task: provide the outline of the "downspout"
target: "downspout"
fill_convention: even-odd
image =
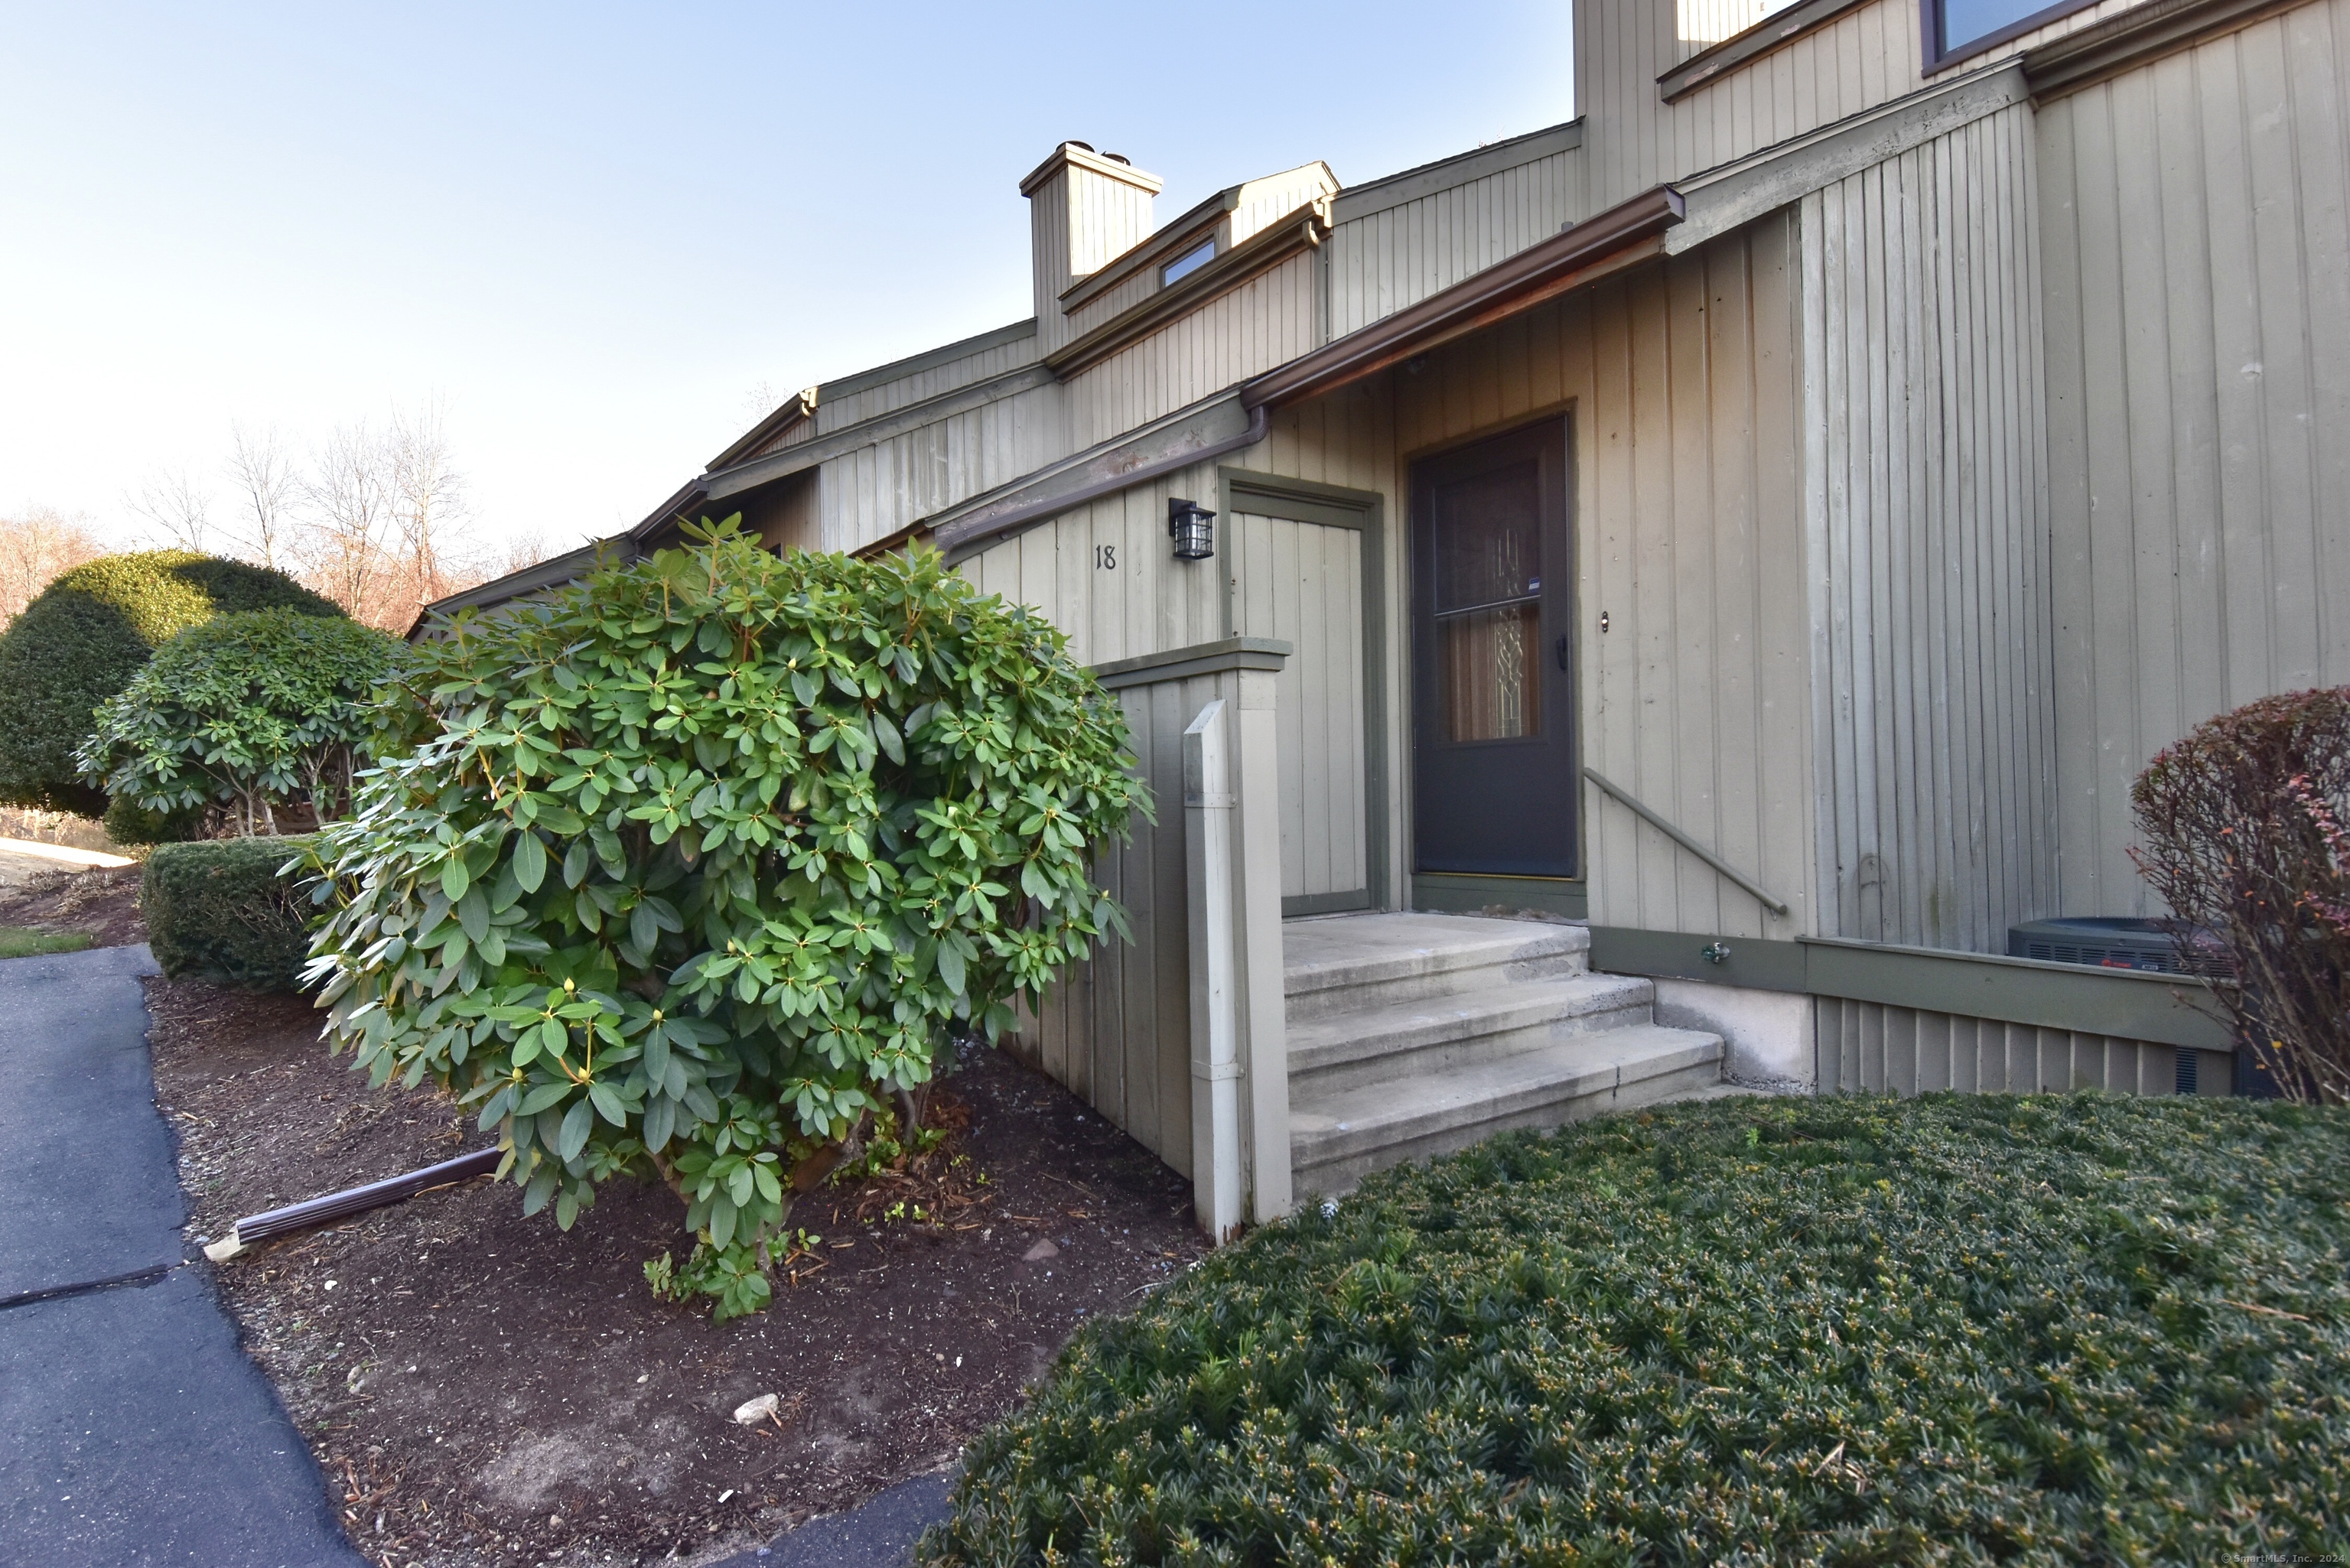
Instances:
[[[469,1153],[410,1174],[381,1180],[238,1220],[226,1237],[204,1247],[205,1255],[215,1263],[224,1262],[261,1241],[326,1225],[400,1201],[423,1191],[494,1173],[504,1157],[503,1150],[493,1148]]]

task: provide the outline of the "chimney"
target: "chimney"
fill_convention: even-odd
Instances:
[[[1031,205],[1034,292],[1040,346],[1047,353],[1073,337],[1062,313],[1061,293],[1134,247],[1153,232],[1152,200],[1163,183],[1156,177],[1132,168],[1122,157],[1097,153],[1086,142],[1065,142],[1020,184]]]

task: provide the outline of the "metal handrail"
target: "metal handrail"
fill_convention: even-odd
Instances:
[[[1623,789],[1586,764],[1582,770],[1585,777],[1725,877],[1750,894],[1773,913],[1783,917],[1790,913],[1790,907]]]

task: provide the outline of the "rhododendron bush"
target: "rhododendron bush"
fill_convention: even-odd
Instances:
[[[656,1176],[679,1193],[699,1244],[681,1273],[727,1314],[764,1304],[769,1241],[784,1234],[795,1195],[819,1182],[879,1119],[908,1111],[954,1034],[994,1035],[1124,918],[1090,876],[1089,854],[1144,804],[1121,711],[1041,617],[981,596],[930,552],[872,559],[766,551],[730,522],[692,531],[691,546],[604,568],[546,599],[455,619],[404,668],[381,718],[380,767],[359,782],[352,819],[329,826],[310,853],[328,912],[310,963],[334,1041],[380,1084],[438,1082],[500,1135],[504,1176],[567,1229],[599,1183],[626,1173]]]

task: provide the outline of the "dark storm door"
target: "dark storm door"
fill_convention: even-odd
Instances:
[[[1415,866],[1421,871],[1573,877],[1579,871],[1574,691],[1573,567],[1565,420],[1557,420],[1440,454],[1412,469]]]

